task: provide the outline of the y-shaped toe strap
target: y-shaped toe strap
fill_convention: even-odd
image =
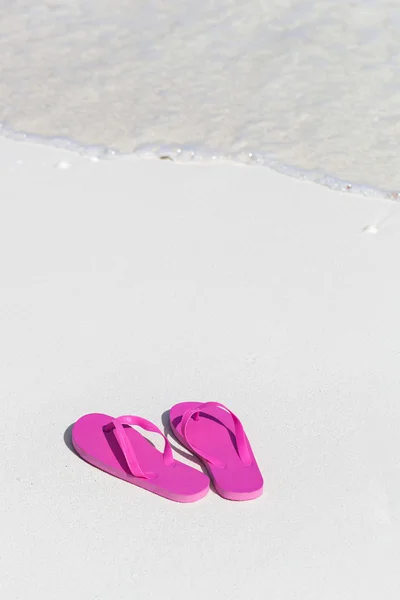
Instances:
[[[165,465],[172,466],[174,462],[171,447],[165,435],[161,432],[159,428],[149,421],[141,417],[126,415],[128,416],[121,416],[111,421],[104,429],[106,433],[114,429],[114,433],[117,440],[126,460],[128,466],[133,476],[147,479],[151,479],[155,477],[155,473],[145,473],[140,466],[134,449],[125,429],[124,425],[133,426],[138,426],[147,431],[157,433],[163,437],[165,441],[163,456]]]
[[[234,427],[234,431],[236,439],[237,452],[242,462],[246,466],[251,465],[252,461],[251,455],[248,442],[244,432],[243,426],[237,416],[224,405],[216,402],[208,402],[199,405],[192,409],[188,409],[183,415],[181,423],[181,433],[190,448],[198,455],[209,462],[212,465],[221,468],[225,467],[224,463],[217,458],[194,446],[190,441],[188,437],[188,426],[191,421],[198,421],[201,416],[207,412],[207,407],[216,407],[221,409],[230,414],[233,420]]]

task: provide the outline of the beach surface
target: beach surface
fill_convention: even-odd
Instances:
[[[398,558],[400,547],[400,286],[397,267],[400,248],[400,206],[395,202],[335,193],[320,186],[287,178],[266,168],[229,165],[178,165],[168,161],[127,158],[99,161],[60,150],[0,139],[1,203],[0,236],[0,393],[3,421],[0,468],[0,517],[2,548],[0,555],[0,596],[8,600],[194,599],[311,600],[398,600],[400,589]],[[173,503],[107,475],[80,460],[71,449],[71,424],[84,413],[139,414],[161,426],[172,403],[187,401],[223,401],[242,419],[265,479],[264,496],[252,502],[228,503],[211,491],[205,499],[189,506]],[[172,441],[178,459],[193,464],[176,442]]]

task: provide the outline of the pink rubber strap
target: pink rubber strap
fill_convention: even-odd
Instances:
[[[163,456],[165,465],[170,467],[174,462],[171,447],[166,437],[156,425],[141,417],[126,415],[128,416],[121,416],[113,420],[110,424],[106,426],[105,431],[109,431],[114,427],[115,436],[123,453],[129,468],[133,476],[148,479],[152,478],[156,475],[152,473],[144,473],[140,466],[134,449],[125,431],[124,425],[134,426],[138,426],[147,431],[157,433],[163,437],[165,441]]]
[[[201,412],[206,412],[206,407],[217,407],[229,413],[233,420],[235,431],[236,442],[238,455],[245,466],[248,466],[252,464],[252,460],[248,442],[244,432],[243,426],[237,416],[225,406],[223,404],[215,402],[206,402],[208,403],[199,404],[196,408],[187,410],[183,415],[181,423],[181,429],[182,435],[187,443],[194,452],[214,466],[221,468],[225,466],[223,462],[199,449],[192,444],[188,438],[188,434],[187,430],[189,422],[190,422],[194,416],[194,421],[198,421],[201,415]]]

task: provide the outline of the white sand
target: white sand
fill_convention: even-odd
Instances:
[[[225,166],[178,166],[166,161],[121,160],[96,163],[64,151],[0,140],[1,198],[0,245],[0,393],[2,412],[0,476],[0,597],[9,600],[212,599],[291,600],[398,600],[400,589],[398,563],[400,535],[400,287],[398,269],[400,246],[400,207],[392,202],[339,195],[321,187],[289,179],[265,169]],[[250,503],[228,503],[213,493],[195,505],[178,505],[121,482],[83,463],[63,442],[64,431],[84,412],[137,413],[161,424],[161,415],[174,402],[186,400],[221,400],[241,416],[265,476],[265,496]]]

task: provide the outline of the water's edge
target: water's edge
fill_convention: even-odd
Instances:
[[[209,163],[228,162],[251,166],[265,166],[277,172],[299,180],[309,181],[326,187],[337,192],[361,195],[365,197],[387,199],[393,201],[400,201],[400,192],[396,190],[387,190],[376,188],[351,181],[344,181],[317,168],[310,170],[303,169],[284,163],[271,153],[265,153],[258,151],[253,152],[224,154],[206,147],[191,147],[185,144],[143,144],[134,148],[131,153],[125,153],[113,148],[91,145],[84,145],[77,141],[62,136],[48,137],[15,130],[5,123],[0,123],[0,137],[14,141],[31,143],[44,146],[62,149],[96,160],[107,160],[125,157],[169,159],[175,162],[188,163]]]

